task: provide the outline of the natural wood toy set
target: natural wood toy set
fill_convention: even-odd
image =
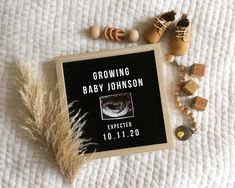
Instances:
[[[20,125],[31,139],[37,142],[41,148],[48,152],[55,161],[60,170],[71,186],[75,186],[78,171],[87,160],[111,156],[173,148],[169,113],[164,82],[160,46],[152,44],[134,47],[132,48],[65,56],[55,58],[56,70],[58,82],[54,89],[49,89],[44,75],[42,79],[37,79],[30,67],[23,63],[17,63],[19,92],[24,109],[21,114],[24,125]],[[175,135],[180,140],[187,140],[198,128],[196,120],[191,109],[202,111],[206,108],[208,100],[198,96],[193,98],[189,107],[182,104],[180,96],[181,92],[191,96],[199,89],[199,85],[187,76],[198,77],[204,76],[206,66],[202,64],[193,64],[188,72],[186,66],[177,62],[174,56],[182,56],[188,51],[190,40],[190,23],[185,13],[181,17],[174,27],[169,45],[170,53],[166,55],[166,62],[179,68],[180,78],[174,94],[176,107],[190,119],[190,126],[183,125],[176,128]],[[92,25],[90,29],[90,37],[97,40],[101,36],[110,41],[120,42],[124,40],[131,42],[137,42],[139,38],[139,32],[133,28],[127,32],[121,28],[106,27],[102,31],[98,25]],[[147,43],[157,43],[172,24],[175,19],[176,12],[174,10],[158,15],[152,24],[145,29],[143,36]]]
[[[190,33],[191,27],[189,19],[187,18],[187,14],[183,13],[179,20],[173,26],[173,22],[175,21],[176,12],[172,9],[171,11],[163,13],[155,17],[154,21],[144,30],[143,37],[147,43],[153,44],[159,42],[162,37],[167,30],[171,27],[172,28],[171,37],[169,44],[169,51],[171,52],[166,54],[166,62],[177,66],[179,70],[180,74],[180,78],[179,83],[175,92],[175,97],[176,107],[187,116],[190,121],[191,126],[187,126],[183,125],[178,127],[175,131],[176,137],[180,140],[187,140],[198,128],[195,118],[192,111],[189,107],[184,106],[180,100],[180,94],[181,92],[189,96],[193,95],[199,88],[199,85],[192,79],[187,79],[188,75],[194,77],[200,77],[204,76],[205,72],[205,64],[198,64],[194,63],[188,72],[186,66],[180,64],[175,60],[175,56],[181,56],[185,55],[188,51],[190,43]],[[133,29],[126,33],[124,30],[118,28],[106,27],[103,31],[104,38],[111,41],[115,41],[120,42],[125,39],[129,42],[137,42],[139,38],[139,34],[137,30]],[[193,110],[204,111],[207,105],[208,100],[199,96],[197,96],[192,99],[190,106]],[[91,38],[96,39],[100,38],[101,32],[100,27],[96,25],[90,26],[90,34]]]

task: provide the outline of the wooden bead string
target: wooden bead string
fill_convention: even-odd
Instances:
[[[189,107],[183,105],[180,99],[180,92],[183,91],[187,94],[189,95],[193,94],[198,87],[198,86],[192,79],[188,79],[188,75],[193,76],[201,77],[204,76],[205,72],[205,65],[203,64],[196,64],[194,63],[190,68],[190,73],[188,73],[187,68],[187,67],[182,64],[180,64],[175,60],[175,56],[169,53],[168,52],[165,56],[165,58],[166,62],[171,64],[176,65],[180,73],[179,79],[179,83],[178,83],[174,94],[175,98],[175,104],[178,109],[185,115],[188,117],[191,126],[187,126],[183,125],[179,126],[175,129],[175,134],[178,139],[182,141],[189,139],[192,135],[199,127],[193,114],[193,113]],[[208,101],[207,99],[198,96],[193,98],[192,102],[190,107],[195,110],[204,111],[207,105]],[[188,84],[191,84],[191,88],[186,86],[190,85]]]
[[[187,80],[187,70],[185,65],[179,64],[175,61],[175,63],[178,67],[180,74],[179,83],[175,91],[175,102],[176,106],[181,112],[187,116],[190,122],[192,130],[195,131],[197,130],[197,123],[192,111],[187,107],[183,105],[181,101],[180,100],[180,94],[182,83],[186,82]]]

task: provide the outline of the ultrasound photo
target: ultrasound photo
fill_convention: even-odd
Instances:
[[[116,94],[112,95],[102,96],[99,98],[100,104],[101,116],[102,120],[109,120],[122,119],[127,118],[134,117],[134,110],[133,106],[132,97],[131,93],[123,93],[119,94]]]

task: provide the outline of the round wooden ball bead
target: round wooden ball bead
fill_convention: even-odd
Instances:
[[[175,56],[169,53],[168,52],[165,56],[165,59],[167,63],[171,63],[175,60]]]
[[[187,81],[188,77],[187,74],[185,74],[182,79],[183,81]]]
[[[184,71],[186,67],[184,65],[180,65],[178,66],[180,71]]]
[[[178,93],[181,89],[181,83],[178,83],[178,84],[175,89],[176,93],[178,90]]]
[[[186,74],[184,73],[186,72],[182,72],[181,71],[180,76],[182,80]]]
[[[131,29],[127,35],[127,40],[130,42],[135,42],[139,40],[139,32],[137,30],[133,29]]]
[[[192,123],[196,122],[196,118],[195,117],[191,117],[191,121]]]
[[[180,101],[180,97],[178,96],[175,97],[176,102],[179,102]]]
[[[192,128],[196,129],[195,128],[197,127],[197,123],[195,122],[192,123]]]
[[[180,93],[179,90],[176,90],[175,92],[175,96],[179,96]]]
[[[182,106],[178,109],[183,112],[185,108],[185,107]]]
[[[188,115],[192,112],[191,111],[189,108],[185,108],[183,112]]]
[[[180,102],[176,102],[176,107],[178,108],[182,107],[183,104]]]
[[[188,115],[187,113],[189,119],[191,119],[193,116],[193,112],[191,110]]]
[[[92,25],[89,29],[90,33],[90,37],[93,39],[98,39],[100,35],[100,27],[99,26],[95,24],[96,25]]]

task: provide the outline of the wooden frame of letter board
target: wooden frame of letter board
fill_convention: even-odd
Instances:
[[[163,71],[162,66],[162,59],[161,52],[159,44],[148,44],[150,45],[145,45],[134,47],[119,49],[97,52],[86,53],[77,55],[71,55],[59,57],[55,58],[56,70],[58,82],[60,98],[61,98],[61,105],[66,107],[67,103],[67,99],[62,64],[65,63],[69,63],[77,61],[106,57],[129,54],[148,51],[154,51],[156,64],[157,73],[159,85],[160,94],[162,105],[163,112],[164,122],[166,133],[167,143],[140,146],[122,149],[118,149],[106,151],[97,152],[85,154],[89,156],[87,158],[94,159],[113,156],[120,155],[124,155],[133,153],[146,152],[173,148],[172,130],[170,126],[170,119],[168,106],[166,97],[166,93],[164,83]],[[68,118],[69,121],[69,115]]]

